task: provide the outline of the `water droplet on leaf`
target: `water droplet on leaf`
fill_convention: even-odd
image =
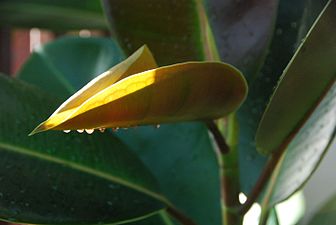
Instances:
[[[92,134],[94,131],[94,129],[85,129],[85,130],[87,134]]]

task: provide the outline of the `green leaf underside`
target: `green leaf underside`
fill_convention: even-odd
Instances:
[[[144,5],[142,1],[119,0],[109,0],[108,3],[112,21],[112,28],[119,38],[120,42],[128,55],[144,44],[147,44],[152,51],[159,65],[167,65],[175,63],[193,60],[200,60],[204,59],[202,49],[200,35],[200,29],[198,25],[198,18],[196,12],[196,6],[188,0],[176,1],[162,1],[148,0]]]
[[[256,137],[257,147],[262,153],[267,154],[278,149],[283,142],[290,136],[295,134],[308,115],[309,117],[309,111],[313,110],[319,99],[335,80],[336,76],[336,65],[333,58],[336,54],[336,34],[330,32],[336,25],[336,18],[333,12],[336,8],[336,2],[331,2],[328,7],[317,21],[285,70],[278,86],[275,91],[259,125]]]
[[[289,138],[295,138],[284,141],[291,141],[277,167],[276,171],[273,175],[271,181],[272,185],[269,186],[267,191],[268,195],[265,200],[265,206],[271,207],[289,197],[306,183],[319,164],[335,137],[336,127],[336,86],[335,82],[336,68],[328,57],[336,50],[332,45],[322,47],[324,44],[336,41],[336,36],[329,38],[329,31],[334,25],[335,21],[333,12],[336,6],[335,1],[330,3],[318,20],[314,28],[310,31],[310,35],[301,47],[296,54],[299,63],[307,52],[311,54],[305,59],[311,63],[305,67],[301,67],[305,70],[304,76],[308,79],[308,83],[307,91],[302,90],[301,91],[305,94],[308,90],[313,93],[307,93],[310,97],[315,91],[309,85],[313,86],[318,92],[322,82],[311,78],[318,73],[327,83],[324,88],[317,97],[318,98],[299,123],[298,127],[294,131]],[[301,75],[288,73],[292,76],[284,77],[282,83],[290,82],[294,87],[297,80],[290,79]],[[283,97],[289,101],[295,101],[295,96],[284,96],[282,92],[278,95]],[[298,93],[301,87],[290,89],[287,88],[288,93],[293,94],[292,90]],[[319,74],[314,65],[322,65]],[[292,62],[295,68],[298,64],[295,57]],[[310,57],[314,57],[319,61],[314,64]],[[302,80],[302,86],[306,85],[305,80]],[[286,71],[291,71],[291,64]],[[316,87],[309,82],[316,82]],[[290,107],[297,107],[294,102]],[[285,86],[279,86],[281,91],[287,90],[281,89]],[[285,99],[284,108],[288,106]],[[288,114],[281,114],[285,118]],[[288,113],[293,113],[290,108]],[[320,37],[322,41],[317,41]],[[278,123],[278,121],[273,121],[273,123]],[[319,30],[317,34],[315,30]],[[312,72],[316,74],[308,74]]]
[[[279,172],[276,176],[276,184],[269,204],[273,205],[286,199],[302,187],[310,177],[317,167],[328,149],[330,148],[332,142],[336,135],[336,84],[334,84],[328,93],[298,134],[290,144],[286,150],[284,158],[280,161],[281,165]]]
[[[83,0],[60,0],[56,1],[48,0],[2,0],[0,3],[0,24],[5,25],[10,25],[20,27],[36,27],[56,30],[81,29],[107,29],[107,24],[99,1]]]
[[[225,1],[211,0],[204,1],[200,0],[161,1],[149,0],[144,4],[140,1],[135,2],[130,0],[105,0],[108,6],[111,25],[113,32],[115,32],[128,55],[144,44],[147,44],[152,51],[159,65],[166,65],[184,61],[199,60],[204,60],[208,53],[204,45],[213,38],[216,40],[217,46],[220,51],[220,55],[222,60],[233,64],[245,72],[255,72],[255,66],[263,57],[265,48],[267,45],[272,31],[273,19],[277,6],[277,0],[266,0],[255,2],[251,1],[239,2],[233,1],[229,3]],[[210,33],[204,26],[205,16],[210,25]],[[201,13],[206,12],[207,16]]]
[[[278,0],[266,0],[252,1],[254,0],[236,1],[208,0],[202,0],[207,13],[210,26],[214,37],[221,60],[234,65],[241,70],[247,79],[249,81],[253,79],[263,60],[267,50],[272,34],[277,13]]]
[[[306,0],[295,1],[287,0],[282,0],[279,4],[277,19],[271,44],[264,64],[255,80],[250,80],[249,90],[249,94],[246,100],[238,112],[238,117],[240,126],[239,149],[240,155],[239,159],[240,171],[240,178],[241,188],[244,193],[249,193],[258,178],[260,173],[264,166],[267,158],[256,151],[255,139],[255,135],[259,122],[276,84],[282,72],[288,63],[294,52],[298,38],[301,34],[303,28],[310,27],[310,24],[306,24],[302,19],[306,3]]]
[[[7,106],[0,109],[0,168],[0,197],[1,201],[0,210],[1,219],[18,222],[34,223],[63,224],[67,223],[82,224],[108,223],[131,220],[157,211],[163,207],[162,202],[167,201],[158,192],[156,181],[138,159],[117,139],[107,134],[97,134],[90,136],[75,134],[51,133],[34,137],[26,136],[33,124],[49,113],[51,108],[56,105],[46,94],[21,82],[0,76],[0,103]]]
[[[221,224],[221,216],[218,165],[208,135],[207,127],[199,123],[187,123],[183,124],[162,125],[158,130],[152,127],[140,127],[117,133],[128,146],[133,146],[132,149],[142,160],[155,176],[168,199],[180,210],[196,221],[199,225],[217,224]],[[66,55],[71,46],[65,43],[56,47]],[[36,85],[40,85],[37,79],[33,79],[35,75],[32,70],[27,74],[23,74],[28,77],[32,77],[31,82]],[[50,69],[46,66],[44,74],[50,74],[50,79],[59,79],[58,75],[54,73],[50,73]],[[64,87],[58,85],[58,89],[55,93],[62,95],[66,95],[71,89],[66,92]],[[84,71],[87,64],[77,63],[72,66]],[[78,79],[75,86],[81,86],[85,85],[86,81]],[[70,80],[72,75],[67,72],[65,78]],[[80,61],[82,54],[76,57]],[[30,67],[38,66],[38,64],[32,64]],[[197,174],[197,176],[190,176],[190,174]],[[46,86],[40,86],[47,90]],[[61,61],[63,56],[59,55]],[[141,142],[138,147],[136,145]],[[90,38],[85,40],[90,41]],[[207,207],[202,206],[207,205]]]
[[[334,195],[319,209],[308,223],[308,225],[326,225],[335,224],[336,222],[336,196]]]
[[[110,39],[99,38],[64,37],[52,42],[52,44],[47,44],[33,52],[30,57],[21,69],[16,75],[21,79],[34,84],[56,96],[60,96],[64,99],[72,93],[82,87],[82,82],[87,83],[96,76],[107,70],[124,58],[122,51],[116,42]],[[82,67],[73,65],[83,65]],[[64,46],[66,46],[66,51],[65,53]]]

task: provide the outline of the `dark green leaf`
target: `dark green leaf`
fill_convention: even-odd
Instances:
[[[153,127],[143,127],[120,132],[118,136],[134,150],[156,177],[160,184],[162,191],[173,204],[184,213],[195,220],[199,225],[217,224],[221,224],[220,197],[217,160],[211,145],[206,128],[203,124],[193,123],[184,123],[186,124],[166,125],[162,125],[157,130]]]
[[[328,201],[317,211],[308,224],[309,225],[325,225],[336,224],[336,196],[334,195],[335,196],[331,197],[329,201]]]
[[[279,5],[277,19],[272,41],[264,64],[255,80],[250,81],[249,94],[247,99],[239,111],[238,116],[240,127],[239,150],[240,153],[239,162],[241,172],[240,177],[241,188],[244,193],[249,193],[259,176],[260,172],[263,168],[267,158],[261,155],[256,151],[255,140],[255,134],[260,120],[267,103],[282,72],[285,67],[294,53],[296,44],[302,28],[311,25],[302,22],[302,17],[307,0],[299,0],[294,2],[291,0],[282,0]]]
[[[208,136],[207,128],[203,125],[199,123],[186,123],[188,124],[170,125],[165,125],[156,130],[154,127],[146,127],[131,129],[118,134],[136,153],[150,169],[159,182],[164,193],[177,208],[192,218],[200,225],[217,224],[221,224],[221,216],[218,165],[211,143]],[[61,61],[71,48],[70,44],[63,43],[65,45],[57,45],[59,51],[64,53],[56,56]],[[88,64],[78,63],[72,65],[74,70],[84,71]],[[33,78],[36,74],[32,70],[24,76],[32,76],[31,82],[38,85],[39,83],[38,79]],[[50,70],[47,66],[44,74],[51,74],[49,79],[59,79],[60,76],[50,72]],[[85,76],[82,81],[79,75],[75,85],[79,86],[83,85],[87,82]],[[73,80],[73,74],[66,73],[64,77],[68,80]],[[59,94],[65,95],[67,94],[59,87]],[[80,61],[82,54],[79,54],[76,58]],[[33,68],[39,64],[31,64],[30,67]],[[96,60],[93,56],[91,60]],[[112,55],[105,57],[114,57]]]
[[[0,76],[0,105],[5,106],[0,108],[0,197],[1,201],[0,218],[10,221],[43,224],[89,224],[118,222],[132,219],[152,213],[162,208],[163,197],[159,194],[156,180],[135,155],[120,141],[116,138],[107,134],[98,133],[90,136],[76,133],[66,134],[59,132],[37,135],[33,137],[27,136],[32,127],[44,117],[48,115],[55,106],[55,101],[43,92],[16,80]]]
[[[55,1],[49,0],[1,0],[0,5],[0,25],[23,27],[35,27],[51,29],[61,31],[71,29],[107,29],[107,25],[100,2],[101,1],[83,0],[59,0]]]
[[[168,1],[146,0],[148,1],[116,0],[104,1],[110,16],[112,28],[118,37],[128,56],[144,44],[148,45],[159,65],[165,65],[192,60],[202,60],[204,57],[202,45],[201,34],[197,13],[197,8],[195,2],[190,0]]]
[[[234,65],[241,70],[248,80],[253,79],[257,71],[262,63],[273,32],[278,6],[278,0],[260,0],[256,1],[250,0],[237,1],[223,0],[204,0],[206,9],[208,15],[210,26],[212,29],[214,37],[216,41],[220,57],[223,61]]]
[[[191,60],[203,60],[205,56],[206,43],[210,37],[205,33],[206,27],[205,20],[208,19],[222,59],[224,61],[236,65],[241,70],[250,72],[255,70],[264,53],[266,47],[272,30],[273,19],[276,14],[277,0],[271,0],[253,1],[249,0],[243,1],[238,1],[206,0],[203,6],[203,1],[186,0],[174,1],[160,1],[152,0],[142,1],[120,0],[106,0],[105,2],[108,7],[112,27],[127,53],[131,53],[144,44],[148,45],[160,65],[164,65]],[[205,10],[208,15],[205,19],[201,12]]]
[[[336,34],[330,32],[336,25],[336,17],[333,12],[336,8],[336,2],[332,1],[314,25],[308,34],[306,38],[285,70],[280,82],[277,87],[265,112],[259,126],[256,136],[256,140],[258,148],[262,153],[267,154],[277,150],[283,143],[288,141],[290,137],[296,134],[309,115],[326,91],[335,80],[336,76],[336,65],[333,58],[336,54]]]
[[[335,83],[326,96],[303,127],[298,135],[294,139],[288,147],[279,165],[280,169],[273,179],[276,179],[276,184],[270,202],[271,206],[287,198],[303,186],[317,167],[328,149],[336,135],[336,85]]]
[[[86,83],[96,76],[110,68],[124,58],[122,51],[116,42],[112,40],[104,38],[91,38],[65,37],[57,40],[51,43],[37,49],[30,57],[18,73],[17,76],[21,79],[34,84],[47,91],[51,92],[56,96],[60,96],[64,99],[83,86],[83,82]]]

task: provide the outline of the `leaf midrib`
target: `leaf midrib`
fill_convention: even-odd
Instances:
[[[152,197],[167,205],[172,206],[172,204],[163,196],[158,193],[149,190],[136,184],[127,181],[120,178],[101,171],[86,167],[80,164],[69,161],[59,158],[37,152],[30,149],[1,142],[0,145],[0,150],[3,150],[11,152],[17,153],[35,158],[53,163],[59,164],[64,166],[81,172],[99,177],[109,181],[111,181],[122,185],[137,191]]]

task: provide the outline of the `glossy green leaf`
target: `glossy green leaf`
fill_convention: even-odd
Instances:
[[[310,225],[326,225],[335,224],[336,222],[336,196],[334,195],[318,210],[312,218],[307,224]]]
[[[104,4],[108,6],[112,28],[128,54],[132,53],[143,44],[147,44],[152,51],[159,65],[166,65],[179,62],[194,60],[204,60],[207,53],[207,44],[212,38],[216,41],[222,60],[235,65],[245,72],[255,70],[256,66],[263,57],[273,26],[273,19],[276,14],[277,0],[248,1],[227,1],[211,0],[203,1],[199,0],[161,1],[152,0],[148,1],[114,0],[106,0]],[[210,27],[210,33],[206,28],[209,23]],[[247,73],[253,77],[253,74]]]
[[[267,158],[257,152],[255,142],[255,136],[258,125],[271,95],[278,80],[282,72],[290,60],[294,52],[297,45],[297,41],[307,27],[310,27],[311,24],[303,20],[304,13],[309,5],[306,0],[298,0],[294,2],[291,0],[281,0],[279,4],[277,19],[271,44],[265,62],[260,71],[255,79],[250,81],[248,97],[238,112],[238,118],[240,127],[239,132],[239,150],[240,182],[242,191],[248,194],[256,182],[266,162]]]
[[[285,70],[283,75],[269,103],[261,121],[256,136],[257,147],[261,153],[268,154],[277,150],[283,143],[289,141],[298,131],[318,102],[320,101],[324,94],[336,79],[336,65],[333,58],[336,54],[336,49],[335,45],[336,39],[336,34],[330,32],[336,25],[336,17],[333,12],[336,8],[336,2],[332,0],[318,19],[310,31],[302,44]]]
[[[140,156],[143,161],[158,180],[162,191],[167,198],[183,213],[194,220],[198,225],[207,225],[211,224],[218,225],[222,224],[221,217],[219,171],[217,160],[205,125],[198,123],[181,123],[183,124],[165,125],[161,125],[160,128],[148,127],[141,127],[116,132],[119,137]]]
[[[140,127],[116,132],[125,143],[137,154],[152,172],[155,176],[168,199],[182,212],[195,220],[200,225],[221,224],[221,215],[218,165],[208,134],[207,128],[203,124],[197,123],[189,123],[185,124],[179,124],[163,125],[158,129],[151,127]],[[63,75],[68,80],[72,80],[74,75],[68,72],[63,74],[57,73],[52,73],[49,67],[44,67],[44,74],[50,74],[50,79],[62,79]],[[62,54],[54,55],[61,61],[71,48],[71,44],[63,41],[63,45],[57,45],[57,47]],[[31,70],[26,74],[20,74],[33,78],[29,80],[36,85],[48,91],[47,87],[38,82],[38,79],[33,79],[36,74]],[[82,71],[89,69],[87,64],[77,63],[71,69],[76,69]],[[64,87],[58,86],[59,90],[54,93],[64,95],[73,88],[66,91]],[[87,82],[84,76],[83,80],[77,79],[74,85],[78,86],[82,86]],[[31,61],[29,67],[35,68],[39,65],[37,61]],[[78,54],[75,59],[80,61],[84,54]],[[106,62],[109,62],[110,56],[112,59],[115,55],[106,56]],[[59,42],[56,41],[49,44],[50,46]],[[85,40],[90,44],[90,38]],[[47,50],[42,47],[43,52]]]
[[[162,203],[167,202],[163,196],[159,194],[159,189],[155,179],[140,161],[122,142],[108,134],[82,135],[78,134],[50,133],[32,137],[27,136],[29,131],[37,121],[48,114],[55,105],[55,100],[39,90],[16,80],[0,76],[0,104],[7,107],[0,107],[0,197],[1,201],[0,212],[0,218],[11,221],[41,224],[85,224],[108,223],[131,220],[156,212],[163,207]]]
[[[161,123],[167,123],[187,121],[215,119],[229,114],[237,109],[245,98],[247,91],[246,81],[239,71],[227,64],[215,62],[188,62],[137,72],[142,67],[133,64],[140,64],[144,69],[156,67],[155,61],[145,45],[127,59],[94,79],[73,95],[66,101],[45,121],[36,128],[32,134],[48,130],[61,130],[98,129],[128,127],[143,125],[155,125]],[[136,74],[129,73],[132,69]],[[143,56],[144,60],[136,58]],[[141,54],[144,50],[148,54]]]
[[[302,187],[316,169],[326,152],[330,147],[332,142],[336,135],[336,85],[335,83],[326,96],[303,127],[299,133],[289,145],[280,163],[278,171],[272,179],[276,182],[269,205],[273,205],[287,198]]]
[[[24,65],[16,75],[21,79],[37,85],[41,88],[52,93],[53,95],[62,97],[64,99],[82,87],[81,82],[88,82],[96,76],[100,74],[119,62],[124,58],[122,51],[119,46],[115,41],[109,39],[99,38],[63,37],[52,42],[52,44],[47,44],[42,47],[36,49],[25,63]],[[64,46],[66,46],[66,52],[64,52]],[[75,65],[86,65],[84,66],[73,66]]]
[[[254,78],[262,63],[267,52],[268,46],[271,40],[277,14],[278,4],[279,0],[260,0],[256,1],[250,0],[237,1],[225,0],[202,0],[206,10],[209,19],[209,23],[213,33],[214,38],[216,42],[219,54],[222,60],[234,65],[241,70],[249,81]],[[200,35],[204,38],[204,33]]]
[[[0,25],[22,27],[37,27],[61,31],[71,29],[107,29],[107,24],[103,12],[102,7],[99,1],[83,0],[59,0],[55,1],[49,0],[2,0],[0,3]]]

